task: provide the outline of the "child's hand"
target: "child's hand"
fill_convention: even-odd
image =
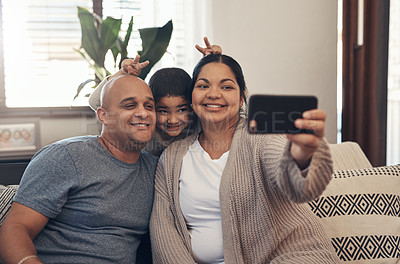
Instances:
[[[326,115],[325,111],[319,109],[315,109],[304,112],[302,118],[297,119],[295,122],[295,126],[300,129],[304,129],[313,130],[315,134],[287,134],[287,137],[292,143],[290,151],[292,156],[296,161],[300,168],[303,169],[307,167],[314,153],[319,147],[320,143],[324,136],[325,123]]]
[[[216,45],[211,45],[207,37],[204,37],[204,42],[206,46],[205,48],[200,47],[199,45],[195,45],[196,49],[202,53],[204,57],[205,56],[211,54],[222,54],[222,49],[220,46]]]

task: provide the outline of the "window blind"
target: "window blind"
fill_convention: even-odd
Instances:
[[[3,87],[0,91],[5,91],[6,107],[57,107],[80,106],[88,105],[86,97],[80,96],[74,102],[73,98],[80,83],[93,77],[93,71],[85,60],[74,49],[80,48],[81,38],[81,32],[79,20],[77,16],[77,5],[92,10],[92,0],[19,0],[18,5],[12,0],[0,0],[2,19],[4,66],[4,80],[0,83]],[[194,21],[203,15],[202,11],[195,8],[196,2],[191,0],[103,0],[103,18],[110,16],[116,18],[122,18],[122,36],[124,37],[131,16],[133,16],[134,25],[128,48],[128,55],[133,58],[141,47],[141,43],[138,28],[162,26],[172,18],[174,28],[171,41],[167,52],[159,63],[154,66],[148,77],[156,70],[163,67],[181,67],[191,74],[194,65],[200,56],[194,48],[194,44],[199,42],[203,33],[203,29],[194,27]],[[108,54],[106,60],[106,68],[112,72],[116,70],[113,66],[112,55]],[[89,83],[81,94],[90,93],[92,90]]]
[[[16,3],[11,0],[2,0],[2,16],[4,67],[4,82],[7,107],[64,106],[74,105],[72,100],[75,91],[78,85],[77,80],[90,77],[90,70],[86,63],[78,53],[73,48],[79,48],[81,35],[79,20],[77,16],[77,5],[91,9],[92,0],[53,1],[35,0],[23,0]],[[80,104],[76,101],[75,106]]]

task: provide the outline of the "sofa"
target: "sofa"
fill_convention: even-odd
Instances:
[[[333,162],[334,171],[332,179],[323,194],[317,199],[309,203],[312,210],[321,220],[336,252],[343,263],[400,263],[400,164],[391,166],[373,167],[368,160],[357,143],[351,142],[330,145]]]
[[[344,142],[339,144],[330,144],[334,170],[332,179],[323,194],[317,199],[309,203],[311,209],[324,225],[327,233],[336,252],[343,263],[367,264],[372,263],[400,263],[400,165],[373,167],[357,143],[353,142]],[[8,211],[18,186],[0,186],[0,226]]]

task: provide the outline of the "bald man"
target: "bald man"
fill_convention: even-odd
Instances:
[[[88,263],[135,263],[137,249],[142,237],[147,233],[153,199],[154,179],[157,158],[141,150],[152,137],[155,127],[156,116],[153,97],[149,87],[143,80],[131,75],[122,75],[110,81],[103,90],[101,105],[97,110],[97,115],[102,125],[101,136],[85,136],[66,139],[44,147],[33,157],[23,176],[12,206],[8,215],[0,229],[0,253],[3,263]]]

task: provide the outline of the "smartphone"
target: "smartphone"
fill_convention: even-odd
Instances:
[[[248,110],[248,115],[247,124],[249,133],[257,134],[278,133],[292,134],[305,133],[313,134],[312,130],[299,129],[294,126],[294,121],[302,116],[302,113],[308,110],[316,109],[318,101],[315,96],[300,96],[278,95],[253,95],[249,97]]]

